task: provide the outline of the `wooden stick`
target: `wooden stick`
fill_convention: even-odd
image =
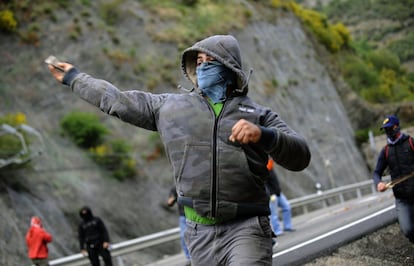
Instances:
[[[396,179],[385,184],[386,188],[387,189],[391,188],[400,183],[405,181],[410,178],[414,177],[414,172],[411,173],[402,177]]]

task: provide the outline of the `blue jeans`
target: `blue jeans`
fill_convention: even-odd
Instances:
[[[395,199],[396,209],[399,224],[402,232],[408,239],[411,243],[414,243],[414,203],[412,202],[405,201],[400,199]]]
[[[186,228],[186,220],[185,216],[181,216],[180,214],[179,218],[180,236],[180,240],[181,246],[185,256],[189,261],[190,259],[190,255],[188,249],[184,240],[184,235]]]
[[[273,231],[276,235],[279,235],[283,233],[283,232],[280,226],[278,216],[278,207],[280,207],[282,211],[283,220],[283,224],[284,230],[291,230],[292,228],[291,217],[291,208],[289,203],[287,199],[283,193],[281,193],[279,197],[278,196],[276,201],[272,201],[270,200],[269,204],[271,212],[270,219]]]

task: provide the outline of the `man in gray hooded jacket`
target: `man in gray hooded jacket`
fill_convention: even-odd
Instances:
[[[49,69],[58,81],[70,86],[73,91],[86,101],[99,107],[102,111],[141,128],[159,132],[172,168],[178,194],[178,202],[184,205],[187,222],[185,237],[193,265],[272,265],[272,240],[269,219],[268,197],[263,183],[268,178],[267,163],[269,155],[279,165],[291,171],[300,171],[307,167],[310,161],[310,152],[305,140],[288,126],[277,113],[252,101],[247,95],[249,77],[242,71],[242,63],[238,41],[231,35],[215,35],[200,41],[184,51],[181,63],[183,73],[193,84],[196,89],[189,93],[179,94],[154,94],[138,90],[128,91],[121,91],[108,82],[78,71],[73,65],[66,63],[58,63],[63,72],[49,64]]]

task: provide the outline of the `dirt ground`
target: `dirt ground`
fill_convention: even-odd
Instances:
[[[414,265],[414,245],[409,242],[402,234],[397,223],[388,226],[338,249],[331,254],[318,258],[304,265],[307,266],[380,266]]]

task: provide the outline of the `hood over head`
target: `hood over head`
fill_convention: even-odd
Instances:
[[[197,63],[197,58],[198,52],[202,52],[208,54],[231,70],[236,73],[237,79],[237,86],[236,91],[245,95],[248,91],[248,84],[249,76],[246,76],[242,69],[242,63],[240,49],[238,41],[232,35],[214,35],[200,41],[185,50],[182,55],[181,66],[184,76],[190,80],[198,88],[196,71]]]
[[[92,212],[90,208],[86,206],[85,206],[83,207],[82,207],[79,213],[80,217],[84,220],[87,221],[92,220],[93,216]]]
[[[31,219],[31,226],[40,227],[42,227],[42,223],[40,218],[37,216],[33,216]]]

